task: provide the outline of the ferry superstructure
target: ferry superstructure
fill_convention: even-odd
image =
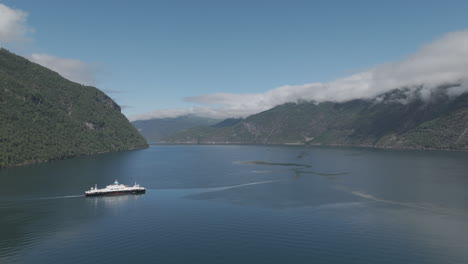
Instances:
[[[95,184],[95,187],[91,187],[89,191],[85,191],[85,196],[99,196],[110,195],[131,194],[141,194],[145,193],[146,189],[138,184],[134,183],[136,184],[133,186],[129,186],[121,184],[116,180],[113,184],[109,185],[104,188],[100,189],[99,190]]]

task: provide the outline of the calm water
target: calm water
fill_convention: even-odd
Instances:
[[[266,146],[154,146],[145,150],[99,155],[18,168],[0,170],[0,263],[135,263],[139,261],[155,263],[468,263],[468,153],[432,152]],[[101,187],[113,182],[117,177],[121,183],[132,184],[136,181],[147,188],[147,194],[109,197],[85,198],[81,194],[96,183]]]

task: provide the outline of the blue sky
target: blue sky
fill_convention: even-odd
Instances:
[[[277,87],[319,82],[326,83],[387,63],[403,60],[423,47],[448,33],[468,29],[468,1],[329,1],[113,1],[13,0],[0,0],[6,6],[28,13],[26,24],[35,31],[28,35],[31,41],[24,43],[13,42],[4,44],[8,49],[25,56],[35,53],[76,60],[92,66],[96,87],[108,92],[120,105],[127,106],[122,110],[128,117],[160,109],[195,107],[201,104],[197,96],[217,93],[246,94],[263,93]],[[215,106],[223,103],[209,100]],[[196,97],[191,100],[183,100],[187,97]]]

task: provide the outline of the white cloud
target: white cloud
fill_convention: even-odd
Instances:
[[[29,34],[33,32],[33,29],[27,25],[27,18],[28,14],[21,10],[11,8],[5,5],[0,3],[0,44],[11,43],[22,43],[30,41]]]
[[[96,66],[91,64],[86,63],[78,60],[73,59],[61,58],[45,54],[31,54],[28,58],[32,61],[57,72],[64,77],[72,81],[82,84],[95,86],[96,82],[96,74],[98,70]]]
[[[34,54],[25,56],[30,60],[55,71],[67,79],[83,84],[95,86],[96,80],[97,66],[73,59],[61,58],[46,54]],[[31,41],[30,34],[34,31],[27,23],[28,14],[24,11],[12,8],[0,3],[0,45],[7,44],[23,44]]]
[[[373,98],[385,92],[399,88],[422,89],[417,93],[423,98],[428,98],[437,86],[448,84],[459,83],[462,85],[447,91],[449,95],[455,96],[468,91],[468,30],[448,34],[428,45],[424,46],[416,53],[402,61],[394,63],[387,63],[373,68],[367,71],[359,73],[327,83],[313,83],[292,86],[288,85],[276,88],[263,93],[242,94],[218,93],[185,98],[185,101],[208,105],[212,105],[214,107],[195,107],[187,109],[172,109],[160,110],[136,116],[130,117],[131,120],[146,119],[165,117],[174,117],[186,114],[193,114],[203,116],[222,118],[233,117],[243,117],[269,109],[277,105],[289,102],[295,102],[299,100],[312,100],[318,102],[329,101],[342,102],[357,99]]]

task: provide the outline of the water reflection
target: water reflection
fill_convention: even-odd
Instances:
[[[146,194],[128,194],[126,195],[122,195],[102,196],[86,197],[86,202],[88,205],[92,205],[95,209],[108,209],[110,210],[120,208],[126,205],[131,202],[134,202],[138,200],[143,196]]]

